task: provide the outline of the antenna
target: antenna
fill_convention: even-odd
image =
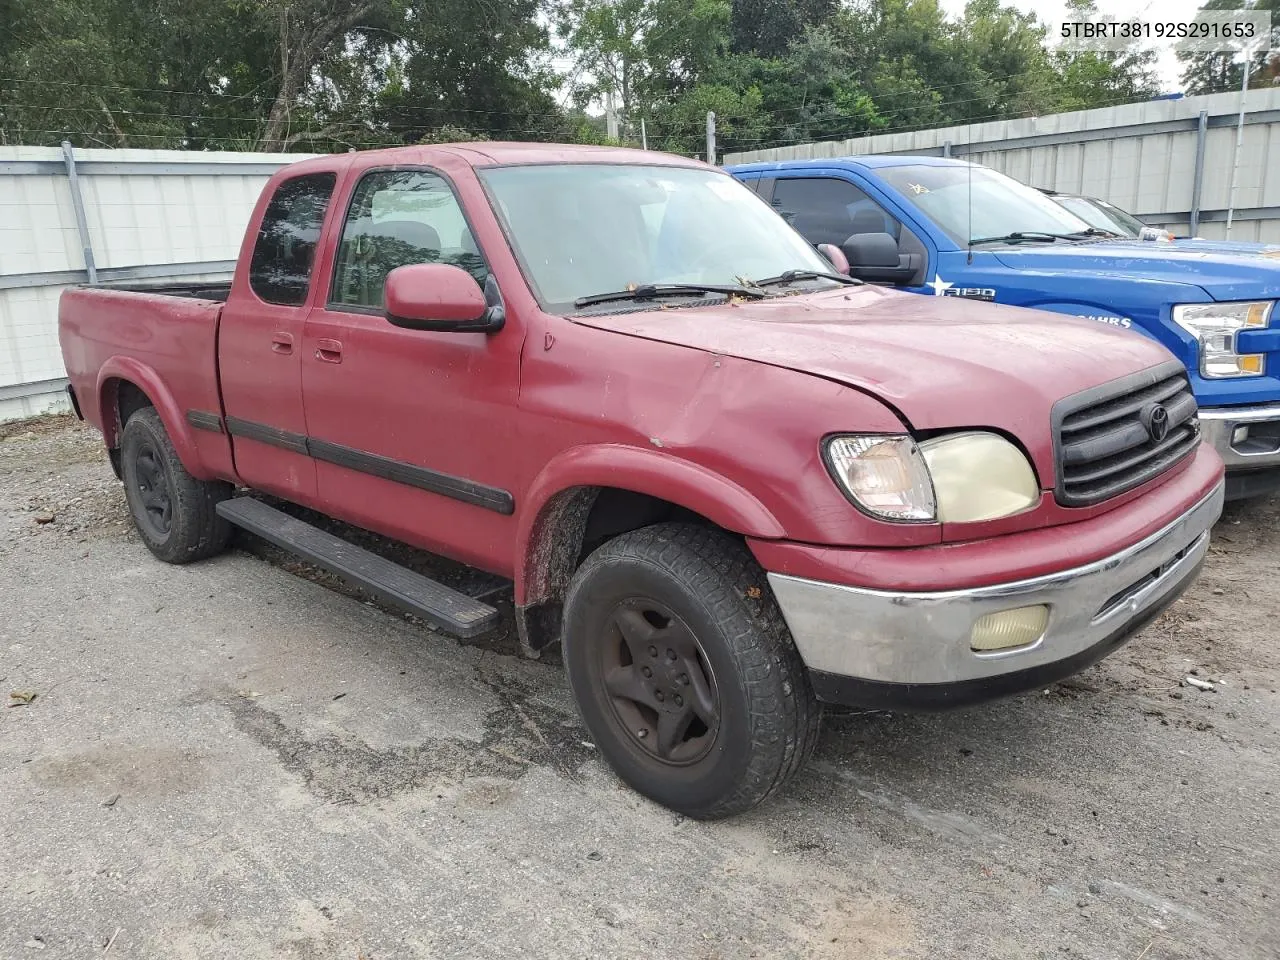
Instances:
[[[971,265],[973,261],[973,230],[972,226],[973,216],[972,175],[973,166],[971,160],[965,160],[968,167],[967,173],[968,193],[967,261],[967,265]],[[972,138],[972,123],[968,123],[967,129],[968,148],[965,153],[971,156]]]

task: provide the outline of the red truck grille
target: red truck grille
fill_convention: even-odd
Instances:
[[[1056,500],[1066,506],[1089,506],[1114,497],[1158,476],[1194,451],[1200,440],[1197,406],[1181,364],[1171,363],[1080,393],[1056,403],[1053,410],[1058,470]]]

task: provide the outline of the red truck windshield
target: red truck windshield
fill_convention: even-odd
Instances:
[[[831,265],[757,197],[729,176],[710,170],[626,164],[561,164],[491,168],[478,171],[493,200],[509,239],[536,294],[548,311],[569,312],[577,298],[639,286],[688,283],[733,285],[794,270],[831,271]]]

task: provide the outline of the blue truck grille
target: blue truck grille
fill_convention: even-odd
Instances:
[[[1058,402],[1053,409],[1058,470],[1056,498],[1061,505],[1075,507],[1095,505],[1155,478],[1192,453],[1200,441],[1197,407],[1183,368],[1175,362],[1098,387]]]

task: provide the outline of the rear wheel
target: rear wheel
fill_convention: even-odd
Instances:
[[[670,522],[618,536],[592,553],[575,574],[566,598],[563,647],[570,683],[586,724],[604,756],[627,783],[655,801],[690,816],[707,819],[730,816],[762,802],[797,772],[816,744],[820,713],[801,661],[760,569],[743,544],[718,530]]]
[[[151,552],[168,563],[183,564],[208,557],[226,549],[232,534],[232,526],[215,512],[217,503],[229,497],[233,488],[226,482],[196,480],[183,466],[154,407],[145,407],[133,413],[125,425],[121,439],[121,466],[127,501],[138,533]]]

